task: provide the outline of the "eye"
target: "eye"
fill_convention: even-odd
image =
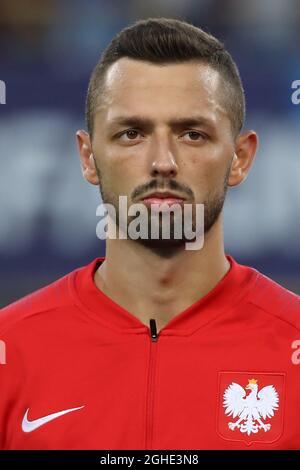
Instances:
[[[135,140],[139,134],[138,130],[130,129],[125,131],[119,135],[119,138],[121,138],[125,136],[128,138],[124,140]]]
[[[190,138],[187,140],[196,141],[205,140],[206,136],[201,133],[197,131],[188,131],[188,132],[184,134],[184,136],[188,136]]]

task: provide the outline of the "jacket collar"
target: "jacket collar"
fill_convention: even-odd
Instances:
[[[159,335],[188,335],[210,322],[219,315],[237,307],[251,289],[258,275],[257,271],[250,267],[238,264],[232,256],[225,254],[230,264],[230,268],[225,275],[210,292],[183,311],[177,314],[159,331]],[[71,293],[77,306],[96,321],[122,333],[149,333],[149,328],[130,312],[125,309],[99,290],[94,281],[94,274],[99,265],[104,261],[106,257],[98,257],[87,265],[72,272],[69,278]]]

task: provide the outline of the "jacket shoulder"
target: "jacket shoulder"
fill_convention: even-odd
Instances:
[[[257,272],[258,274],[255,285],[253,286],[253,290],[249,299],[250,302],[267,313],[284,321],[291,324],[291,325],[300,330],[300,296],[284,287],[260,272]]]
[[[17,300],[0,310],[0,334],[4,333],[13,327],[18,323],[26,319],[69,305],[71,302],[71,297],[69,293],[69,283],[72,273],[69,273],[47,285]]]

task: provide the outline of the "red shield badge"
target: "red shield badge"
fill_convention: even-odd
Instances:
[[[227,440],[236,441],[243,441],[246,445],[250,445],[255,442],[273,443],[281,436],[283,429],[283,420],[285,380],[285,374],[281,373],[255,372],[252,371],[248,372],[219,372],[218,424],[218,432],[221,437]]]

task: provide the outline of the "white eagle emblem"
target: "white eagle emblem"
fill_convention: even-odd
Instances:
[[[279,405],[279,396],[273,385],[266,386],[258,392],[257,380],[251,379],[245,389],[237,383],[231,383],[224,392],[223,399],[223,406],[225,409],[225,413],[228,417],[232,415],[233,418],[239,417],[235,422],[229,422],[228,426],[232,431],[236,428],[240,430],[240,432],[245,433],[249,436],[252,433],[256,433],[262,429],[266,432],[270,430],[271,424],[262,422],[267,418],[272,418]],[[250,394],[246,397],[246,390],[250,390],[251,390]]]

